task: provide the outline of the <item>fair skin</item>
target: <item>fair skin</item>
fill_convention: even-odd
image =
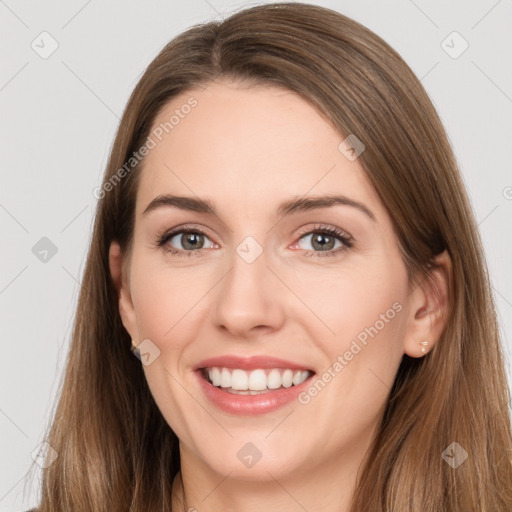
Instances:
[[[263,510],[348,512],[359,468],[372,441],[403,354],[422,358],[421,341],[428,340],[429,351],[443,331],[449,259],[445,253],[437,258],[441,268],[433,273],[443,296],[437,301],[428,280],[421,287],[410,284],[390,219],[358,160],[350,161],[337,149],[343,138],[316,109],[291,92],[273,87],[244,87],[227,81],[217,81],[207,88],[188,91],[168,102],[153,124],[164,122],[193,95],[199,104],[146,156],[137,195],[133,246],[130,262],[124,261],[117,243],[111,243],[110,268],[119,293],[119,309],[124,325],[136,345],[148,338],[161,352],[151,364],[142,367],[158,407],[180,440],[181,470],[187,505],[201,512],[225,511],[250,512]],[[307,404],[294,400],[274,410],[250,416],[224,411],[206,397],[193,370],[201,360],[226,354],[242,356],[265,355],[288,360],[315,371],[312,382],[336,362],[367,327],[379,325],[377,333]],[[276,216],[277,205],[292,198],[340,194],[365,206],[374,217],[347,204]],[[164,206],[142,214],[152,200],[163,193],[211,200],[215,205],[216,215]],[[353,237],[353,246],[327,258],[314,240],[317,225],[339,228]],[[198,241],[185,234],[175,235],[164,245],[182,252],[176,256],[155,245],[158,235],[186,224],[189,231],[202,230],[199,249],[189,247]],[[263,252],[249,264],[236,249],[247,236],[254,237]],[[262,456],[251,468],[243,464],[236,453],[250,441]],[[385,322],[375,323],[398,303],[402,308]],[[181,490],[177,487],[173,510],[180,510]],[[326,249],[332,253],[344,244],[338,239]]]

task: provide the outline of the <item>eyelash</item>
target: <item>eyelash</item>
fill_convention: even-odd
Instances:
[[[343,246],[335,250],[323,251],[305,251],[304,257],[325,257],[338,255],[353,247],[353,238],[342,230],[334,227],[328,227],[320,225],[316,225],[313,229],[300,233],[299,241],[307,235],[314,234],[325,234],[336,238],[342,242]],[[166,243],[176,235],[188,233],[203,235],[209,238],[206,233],[199,229],[186,226],[183,226],[178,229],[165,232],[157,237],[157,246],[162,248],[167,253],[177,256],[183,256],[190,257],[201,253],[204,249],[193,250],[187,251],[179,250],[166,246]]]

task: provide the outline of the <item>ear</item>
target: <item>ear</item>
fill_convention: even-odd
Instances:
[[[452,268],[450,255],[446,250],[435,257],[429,273],[411,292],[410,311],[404,345],[404,352],[411,357],[417,358],[426,355],[439,340],[446,326],[448,318],[451,300],[450,295],[450,287]],[[426,351],[421,351],[424,346]]]
[[[135,311],[131,297],[129,282],[129,261],[122,255],[120,246],[117,242],[113,241],[110,246],[109,253],[109,265],[112,278],[117,291],[119,310],[122,322],[135,344],[137,344],[139,337]]]

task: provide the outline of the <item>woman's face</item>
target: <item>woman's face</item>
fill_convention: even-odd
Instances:
[[[421,299],[410,287],[390,218],[367,178],[355,152],[343,151],[343,138],[312,106],[290,91],[272,87],[243,87],[224,81],[180,95],[167,104],[154,123],[137,195],[133,250],[120,301],[122,320],[136,345],[141,344],[143,367],[151,392],[166,421],[179,437],[183,466],[246,480],[284,479],[345,466],[353,472],[370,444],[404,351],[417,358],[422,354],[412,319]],[[208,201],[212,209],[204,208],[202,201]],[[339,202],[327,202],[325,198],[338,198]]]

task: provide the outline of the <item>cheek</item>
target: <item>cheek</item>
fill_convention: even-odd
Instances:
[[[357,262],[340,270],[327,272],[323,269],[305,274],[295,281],[295,291],[316,315],[315,328],[311,322],[310,326],[316,330],[316,336],[311,337],[316,340],[321,330],[324,340],[329,340],[329,352],[333,353],[343,349],[348,349],[351,340],[358,339],[362,342],[378,337],[383,339],[401,331],[401,313],[407,290],[407,275],[405,270],[385,260],[378,262],[374,260],[371,265],[363,265]]]
[[[386,261],[368,266],[352,267],[332,275],[330,279],[318,280],[319,287],[308,286],[308,296],[304,299],[323,321],[321,323],[316,318],[308,323],[310,337],[323,354],[324,366],[318,377],[326,385],[311,385],[301,397],[301,404],[305,404],[305,414],[315,416],[315,424],[328,430],[333,421],[341,424],[338,437],[332,439],[333,444],[339,443],[342,438],[346,441],[354,437],[354,432],[361,432],[373,424],[384,405],[403,354],[402,341],[404,336],[406,321],[407,275],[404,269],[394,267],[394,273]]]
[[[203,418],[198,422],[196,416],[204,413],[199,406],[195,409],[190,393],[182,383],[187,379],[183,358],[191,339],[195,339],[200,323],[197,316],[205,313],[206,301],[201,301],[208,289],[208,281],[204,275],[200,280],[197,271],[184,269],[172,268],[163,264],[155,264],[155,258],[151,261],[140,256],[132,274],[132,297],[137,316],[140,339],[150,339],[159,350],[158,356],[151,364],[142,366],[153,398],[165,419],[180,439],[191,443],[196,423],[204,425],[209,418]]]
[[[312,280],[300,280],[301,291],[305,301],[321,320],[313,317],[307,324],[310,339],[315,341],[317,347],[323,354],[324,368],[319,376],[329,382],[326,391],[322,391],[315,406],[322,410],[334,402],[340,404],[340,411],[352,411],[364,423],[373,421],[374,416],[385,401],[403,354],[403,341],[406,323],[407,275],[406,268],[390,258],[373,258],[371,264],[364,264],[360,260],[338,272],[334,272],[327,278]],[[328,415],[337,413],[327,413],[324,422],[328,423]],[[319,422],[322,413],[317,410]],[[315,397],[316,391],[310,390]]]
[[[140,334],[147,338],[154,339],[155,343],[167,345],[167,340],[172,342],[173,346],[181,337],[177,333],[185,334],[183,330],[193,329],[196,324],[193,320],[202,307],[201,300],[205,295],[209,287],[210,278],[202,272],[200,266],[193,266],[189,268],[178,268],[165,263],[165,259],[153,256],[141,256],[133,267],[135,271],[132,275],[132,297],[139,325]]]

